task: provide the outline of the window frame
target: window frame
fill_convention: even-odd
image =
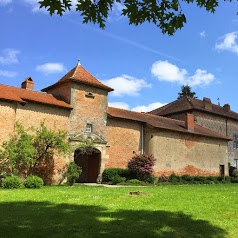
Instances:
[[[91,132],[92,134],[93,127],[91,123],[87,123],[86,125],[85,132],[90,134]]]

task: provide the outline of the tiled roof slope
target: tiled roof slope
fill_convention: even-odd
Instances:
[[[112,117],[126,119],[146,123],[156,128],[166,129],[169,130],[176,131],[184,133],[192,134],[209,137],[227,140],[232,140],[232,139],[225,136],[219,134],[201,126],[196,124],[195,125],[194,131],[190,131],[185,128],[185,123],[184,121],[176,120],[159,116],[144,113],[140,113],[122,109],[110,107],[108,107],[108,113],[109,117]]]
[[[151,114],[163,116],[170,115],[179,112],[183,112],[195,110],[202,111],[209,113],[215,114],[223,117],[230,118],[237,120],[238,120],[238,113],[235,112],[230,110],[228,111],[221,106],[213,104],[211,104],[211,110],[207,109],[204,108],[204,104],[203,100],[196,99],[187,97],[183,97],[179,99],[164,106],[151,111],[151,112],[148,113]]]
[[[90,85],[107,90],[109,92],[115,90],[105,85],[98,80],[92,75],[83,67],[79,64],[76,66],[71,70],[57,82],[54,84],[46,88],[42,89],[42,91],[46,91],[51,88],[61,84],[65,82],[70,81],[78,82]]]
[[[62,101],[57,99],[50,94],[47,94],[30,90],[26,89],[9,86],[1,84],[0,85],[0,100],[17,101],[15,102],[26,103],[27,101],[31,101],[39,103],[51,105],[61,107],[67,108],[71,109],[72,107],[68,104]]]

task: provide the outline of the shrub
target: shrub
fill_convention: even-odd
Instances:
[[[238,183],[238,178],[237,177],[235,178],[231,178],[231,183]]]
[[[205,182],[206,178],[205,176],[194,176],[194,181],[197,181],[203,183]]]
[[[132,158],[128,163],[128,168],[131,172],[135,174],[136,177],[135,178],[142,181],[145,181],[152,176],[153,168],[154,165],[156,160],[154,159],[153,155],[151,155],[139,154],[141,155],[135,154]]]
[[[113,177],[112,182],[112,184],[116,184],[125,182],[126,180],[126,178],[124,177],[122,177],[117,174],[117,175]]]
[[[173,173],[169,176],[169,180],[168,181],[172,183],[175,183],[180,182],[180,177],[176,175]]]
[[[164,174],[162,174],[159,179],[160,182],[168,182],[169,178],[169,177]]]
[[[182,175],[181,178],[182,181],[191,182],[194,180],[194,177],[189,175]]]
[[[24,180],[23,184],[25,188],[41,188],[44,184],[43,179],[37,176],[29,176]]]
[[[74,163],[76,162],[70,162],[68,166],[67,172],[65,172],[63,176],[66,178],[67,178],[67,184],[71,186],[75,183],[76,179],[78,179],[82,171],[81,167],[80,167],[76,164]]]
[[[3,180],[2,185],[3,188],[10,189],[16,189],[20,187],[21,186],[21,182],[19,178],[16,176],[9,177],[11,176],[7,177]]]
[[[117,175],[122,177],[126,177],[122,175],[124,174],[123,173],[126,171],[124,169],[118,168],[107,168],[109,169],[105,169],[102,174],[102,182],[112,182],[115,176],[117,176]]]
[[[238,169],[234,169],[232,173],[232,176],[236,178],[238,177]]]
[[[142,182],[137,179],[130,179],[132,180],[128,180],[127,182],[133,184],[142,184],[140,183]]]

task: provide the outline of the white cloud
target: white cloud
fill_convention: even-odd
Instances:
[[[139,95],[139,91],[143,88],[147,88],[152,86],[146,82],[146,81],[142,79],[138,79],[128,75],[122,75],[122,76],[102,81],[105,84],[113,88],[115,90],[110,94],[113,96],[122,96],[126,95],[131,96],[137,96]]]
[[[237,32],[226,33],[222,38],[222,41],[221,42],[216,44],[215,47],[218,50],[225,50],[230,51],[234,53],[238,54],[238,45],[236,41],[237,36]]]
[[[4,56],[0,56],[0,64],[5,65],[7,65],[17,63],[19,62],[17,56],[17,55],[21,52],[15,49],[6,49],[2,52],[4,52]]]
[[[206,70],[197,69],[194,75],[189,77],[187,81],[187,84],[190,86],[197,86],[202,85],[206,86],[210,84],[215,78],[215,76],[213,74],[209,73],[208,74]]]
[[[65,71],[66,70],[65,66],[61,63],[44,63],[46,64],[39,65],[36,67],[36,71],[38,71],[42,73],[47,75],[49,74],[60,73]]]
[[[207,35],[206,31],[203,31],[199,33],[200,37],[202,38],[206,38],[207,36]]]
[[[131,109],[130,108],[128,104],[124,102],[109,102],[108,105],[112,107],[124,109],[138,112],[147,112],[151,111],[155,109],[163,106],[167,104],[165,103],[155,102],[148,105],[147,106],[143,105],[135,107]]]
[[[6,77],[11,78],[16,76],[17,74],[17,73],[12,71],[0,70],[0,77]]]
[[[109,102],[108,105],[112,107],[124,109],[129,110],[129,105],[127,103],[123,102]]]
[[[0,5],[6,5],[12,2],[12,0],[0,0]]]
[[[151,71],[152,75],[156,77],[160,81],[165,81],[175,83],[177,83],[181,85],[198,86],[206,86],[210,84],[214,79],[215,81],[215,77],[213,74],[209,73],[205,70],[199,69],[196,70],[194,75],[189,76],[189,75],[186,69],[181,69],[177,66],[168,62],[169,61],[156,61],[152,66]]]
[[[136,107],[131,109],[132,111],[141,112],[147,112],[151,111],[155,109],[163,106],[167,104],[165,103],[155,102],[153,103],[152,103],[146,106],[145,105],[139,106]]]
[[[157,62],[153,63],[151,70],[152,74],[156,77],[161,81],[165,81],[182,83],[187,74],[187,71],[184,69],[179,69],[176,65],[172,64],[167,61],[155,61]]]

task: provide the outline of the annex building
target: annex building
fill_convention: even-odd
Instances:
[[[68,132],[72,152],[64,158],[55,158],[52,167],[52,182],[57,183],[61,181],[63,172],[70,161],[74,161],[82,167],[83,172],[80,178],[80,182],[100,182],[101,174],[105,168],[126,168],[128,162],[135,152],[140,153],[153,154],[156,159],[156,163],[153,174],[157,175],[175,173],[179,175],[187,174],[194,175],[228,175],[228,160],[234,162],[236,158],[236,149],[230,137],[234,136],[238,126],[238,114],[231,111],[227,104],[223,107],[212,104],[209,99],[195,100],[185,97],[149,113],[140,113],[116,108],[108,107],[108,95],[113,89],[103,84],[87,71],[82,65],[78,64],[58,81],[40,92],[34,91],[34,82],[32,78],[25,79],[22,83],[21,88],[0,84],[0,144],[4,141],[15,131],[17,121],[26,127],[39,126],[43,120],[46,126],[52,129],[60,129]],[[94,149],[91,155],[79,153],[79,142],[93,140]]]

